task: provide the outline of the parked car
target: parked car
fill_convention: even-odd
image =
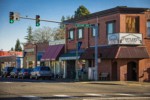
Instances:
[[[22,78],[22,79],[26,78],[30,78],[30,76],[32,69],[30,68],[31,69],[26,69],[25,68],[21,69],[21,70],[18,74],[18,78]]]
[[[14,68],[10,73],[10,77],[13,78],[11,77],[16,78],[18,77],[18,74],[21,70],[21,68]]]
[[[7,67],[9,66],[5,67],[2,71],[2,77],[5,77],[10,76],[10,72],[12,71],[14,67]]]
[[[31,71],[30,79],[35,78],[36,79],[43,78],[47,78],[51,79],[52,75],[50,68],[45,66],[38,66],[34,68],[33,71]]]

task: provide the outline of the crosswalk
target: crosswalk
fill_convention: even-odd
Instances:
[[[70,100],[68,99],[75,100],[100,100],[98,99],[103,100],[107,100],[105,99],[110,100],[108,99],[113,100],[122,100],[120,99],[128,100],[132,100],[130,99],[135,100],[150,100],[150,93],[141,93],[143,94],[137,93],[139,94],[135,93],[107,93],[103,94],[99,93],[83,93],[85,94],[76,95],[60,94],[56,94],[46,97],[30,96],[32,95],[26,96],[22,96],[22,98],[28,98],[28,100],[32,100],[30,99],[35,100],[33,99],[40,100],[67,100],[65,99]]]

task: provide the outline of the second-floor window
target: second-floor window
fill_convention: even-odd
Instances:
[[[97,36],[96,35],[96,30],[93,26],[91,29],[92,38],[93,37]],[[99,35],[99,31],[100,25],[98,23],[98,37]]]
[[[70,30],[69,33],[68,37],[70,40],[74,40],[74,30]]]
[[[148,21],[147,22],[147,37],[150,37],[150,20]]]
[[[111,22],[107,22],[107,34],[110,34],[115,33],[115,21],[109,21]]]
[[[137,16],[127,16],[126,19],[126,32],[129,33],[138,33],[139,31],[139,17]]]
[[[83,37],[83,28],[79,28],[77,32],[78,32],[77,35],[78,40],[79,39],[82,39]]]

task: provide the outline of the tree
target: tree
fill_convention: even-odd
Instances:
[[[60,24],[60,29],[64,29],[65,27],[65,25],[61,23]],[[65,21],[65,17],[63,16],[62,15],[61,22],[64,22]]]
[[[73,16],[78,17],[84,16],[90,14],[90,12],[87,8],[82,5],[80,6],[79,6],[75,12],[75,15]]]
[[[12,46],[11,51],[14,51],[14,48]]]
[[[56,31],[53,32],[54,36],[53,34],[54,37],[54,40],[59,40],[64,39],[65,35],[65,29],[58,29],[60,28],[54,30]]]
[[[27,43],[31,43],[33,40],[32,31],[32,27],[30,25],[27,29],[27,31],[28,35],[26,37],[25,35],[25,39],[27,40]]]
[[[38,43],[48,42],[53,39],[53,32],[51,28],[49,27],[42,27],[44,28],[39,28],[35,30],[34,29],[33,36],[34,41],[36,41]]]
[[[17,39],[15,47],[15,51],[22,51],[22,50],[19,39]]]

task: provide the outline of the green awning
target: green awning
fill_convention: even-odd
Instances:
[[[78,53],[78,57],[76,53],[64,53],[66,54],[62,54],[59,58],[59,60],[74,60],[78,58],[79,60],[81,53]]]

